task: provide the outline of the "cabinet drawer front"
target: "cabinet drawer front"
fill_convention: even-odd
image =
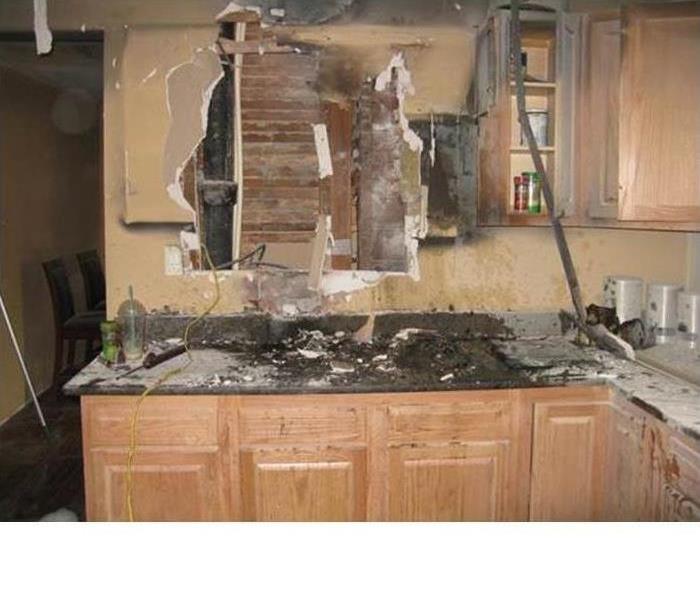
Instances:
[[[138,446],[151,445],[217,445],[218,419],[218,399],[213,397],[147,397],[143,402],[138,414],[137,427],[137,442]],[[82,417],[84,421],[83,430],[88,447],[129,444],[131,432],[131,421],[137,398],[127,398],[123,397],[84,397]]]
[[[510,437],[512,430],[512,402],[508,400],[492,400],[438,405],[422,405],[389,407],[389,441],[394,443],[401,442],[471,440],[476,439],[504,439]]]
[[[362,441],[365,437],[365,413],[363,409],[354,406],[300,407],[286,406],[288,407],[249,407],[241,409],[239,422],[241,443],[246,444],[289,443],[310,442],[314,443],[325,442],[343,442]]]

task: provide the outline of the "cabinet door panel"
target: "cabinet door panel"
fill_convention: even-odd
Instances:
[[[560,521],[585,521],[599,519],[602,513],[604,446],[606,437],[605,422],[605,406],[600,404],[587,405],[573,404],[535,404],[530,515],[531,520]]]
[[[242,479],[244,519],[258,521],[356,521],[366,519],[366,452],[362,450],[261,450],[242,452]]]
[[[611,408],[610,436],[607,455],[608,456],[606,468],[608,472],[605,516],[605,520],[622,521],[649,521],[655,519],[655,491],[658,487],[652,462],[654,437],[651,433],[647,421],[647,417],[634,414],[629,410],[618,407]]]
[[[620,150],[620,220],[700,221],[700,178],[698,174],[698,161],[700,157],[700,55],[700,1],[651,5],[631,5],[623,10],[623,45],[621,91]]]
[[[618,212],[619,111],[620,91],[621,25],[619,18],[591,18],[587,21],[586,50],[586,66],[583,80],[581,100],[582,106],[579,148],[581,153],[581,159],[579,163],[580,191],[590,217],[616,219]]]
[[[211,521],[228,519],[228,513],[225,500],[228,484],[221,463],[221,455],[218,447],[210,448],[169,447],[156,449],[150,448],[139,448],[135,456],[133,470],[133,504],[135,521]],[[86,475],[86,486],[89,492],[86,504],[88,520],[107,521],[127,520],[126,501],[126,472],[127,452],[123,449],[93,449],[87,454]]]
[[[496,442],[476,442],[447,447],[397,448],[390,450],[390,480],[389,485],[390,521],[490,521],[514,518],[506,512],[505,502],[510,444],[506,441]]]

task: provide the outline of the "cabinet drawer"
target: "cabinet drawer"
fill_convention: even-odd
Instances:
[[[397,406],[389,408],[389,441],[395,443],[401,442],[406,443],[424,441],[452,441],[482,439],[506,439],[512,434],[513,408],[511,400],[488,400],[432,405]]]
[[[191,396],[185,397],[162,397],[152,396],[144,400],[139,411],[137,425],[137,442],[138,446],[151,445],[216,445],[218,440],[218,399],[214,397]],[[121,445],[128,444],[130,440],[132,415],[137,399],[133,397],[100,397],[83,397],[82,405],[83,433],[86,447]]]
[[[239,416],[240,438],[242,444],[295,443],[318,443],[364,441],[365,436],[365,412],[362,408],[351,406],[340,406],[318,407],[301,406],[273,407],[245,407],[240,410]]]
[[[672,481],[674,486],[681,492],[697,504],[700,504],[700,454],[676,436],[673,436],[670,441],[670,455],[666,467],[666,475]]]

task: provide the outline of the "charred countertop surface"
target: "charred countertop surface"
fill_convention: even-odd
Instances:
[[[587,384],[610,384],[631,401],[685,433],[700,440],[700,389],[636,363],[615,358],[607,352],[575,345],[569,337],[553,335],[515,339],[474,338],[420,329],[405,329],[391,336],[380,337],[368,343],[358,343],[346,332],[326,333],[302,330],[271,345],[240,341],[212,344],[199,341],[191,352],[191,362],[183,355],[152,369],[117,378],[134,365],[109,368],[96,359],[65,386],[64,393],[76,395],[138,395],[161,380],[174,369],[185,368],[162,381],[151,393],[155,395],[354,393],[516,388]]]

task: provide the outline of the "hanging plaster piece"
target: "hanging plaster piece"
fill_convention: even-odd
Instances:
[[[314,134],[315,144],[319,167],[319,178],[322,179],[333,175],[333,169],[328,138],[326,126],[324,123],[312,125]]]
[[[421,224],[421,215],[405,216],[405,243],[407,258],[407,274],[415,281],[420,280],[420,271],[418,257],[418,241],[420,237],[425,237],[425,233],[422,229]]]
[[[311,261],[309,269],[309,274],[308,289],[315,291],[319,290],[323,277],[323,271],[327,258],[330,254],[331,249],[333,245],[333,240],[331,232],[331,215],[319,215],[315,238],[314,237]]]
[[[415,95],[415,89],[412,83],[411,75],[405,65],[404,57],[402,52],[397,52],[392,58],[385,70],[380,73],[375,80],[375,91],[385,91],[387,87],[391,82],[395,72],[396,76],[396,93],[399,105],[399,120],[403,135],[404,140],[413,152],[421,152],[423,148],[423,143],[420,137],[410,127],[404,112],[404,103],[406,95]]]
[[[194,214],[194,210],[184,196],[180,182],[181,175],[197,146],[206,135],[209,106],[214,89],[224,75],[218,55],[213,49],[197,49],[193,60],[171,67],[166,76],[166,103],[171,122],[165,147],[163,166],[163,177],[168,195],[182,208]]]
[[[48,26],[47,5],[47,0],[33,0],[34,18],[34,30],[36,41],[37,54],[41,55],[50,53],[52,49],[53,36]]]

